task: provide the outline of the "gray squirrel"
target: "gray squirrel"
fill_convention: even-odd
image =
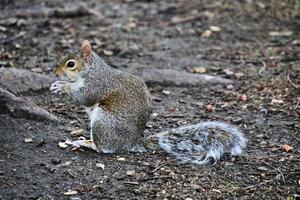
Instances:
[[[90,140],[77,140],[72,143],[75,148],[86,147],[102,153],[112,153],[127,152],[138,148],[143,137],[143,132],[151,112],[151,96],[147,87],[143,81],[135,76],[125,72],[114,69],[105,63],[92,49],[89,41],[84,40],[80,51],[69,55],[61,61],[55,70],[55,74],[60,78],[69,81],[57,81],[52,84],[50,88],[52,93],[62,94],[64,93],[68,95],[77,103],[84,106],[90,119]],[[223,122],[213,121],[209,121],[167,130],[150,137],[156,137],[160,147],[170,154],[176,157],[178,161],[185,163],[192,163],[201,165],[214,164],[225,154],[233,156],[241,154],[246,145],[246,139],[241,131],[236,127]]]

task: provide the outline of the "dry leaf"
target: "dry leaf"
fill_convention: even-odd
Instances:
[[[206,105],[205,108],[206,112],[212,112],[213,110],[213,106],[210,104]]]
[[[242,95],[241,98],[242,101],[245,102],[249,99],[248,98],[246,95]]]
[[[293,147],[287,144],[283,144],[285,145],[282,145],[282,150],[286,152],[288,152],[294,149],[293,148]]]

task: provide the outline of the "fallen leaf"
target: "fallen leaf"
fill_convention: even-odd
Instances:
[[[287,144],[283,144],[285,145],[282,145],[282,150],[286,152],[288,152],[294,149],[293,148],[293,147]]]

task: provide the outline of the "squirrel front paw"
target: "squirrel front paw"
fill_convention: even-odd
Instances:
[[[50,91],[55,94],[60,94],[67,93],[69,91],[70,87],[68,83],[69,82],[63,81],[58,81],[54,82],[52,85],[51,83]]]

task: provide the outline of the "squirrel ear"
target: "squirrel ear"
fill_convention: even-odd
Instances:
[[[81,50],[83,58],[87,61],[91,58],[91,45],[89,41],[88,40],[84,40],[82,43]]]

